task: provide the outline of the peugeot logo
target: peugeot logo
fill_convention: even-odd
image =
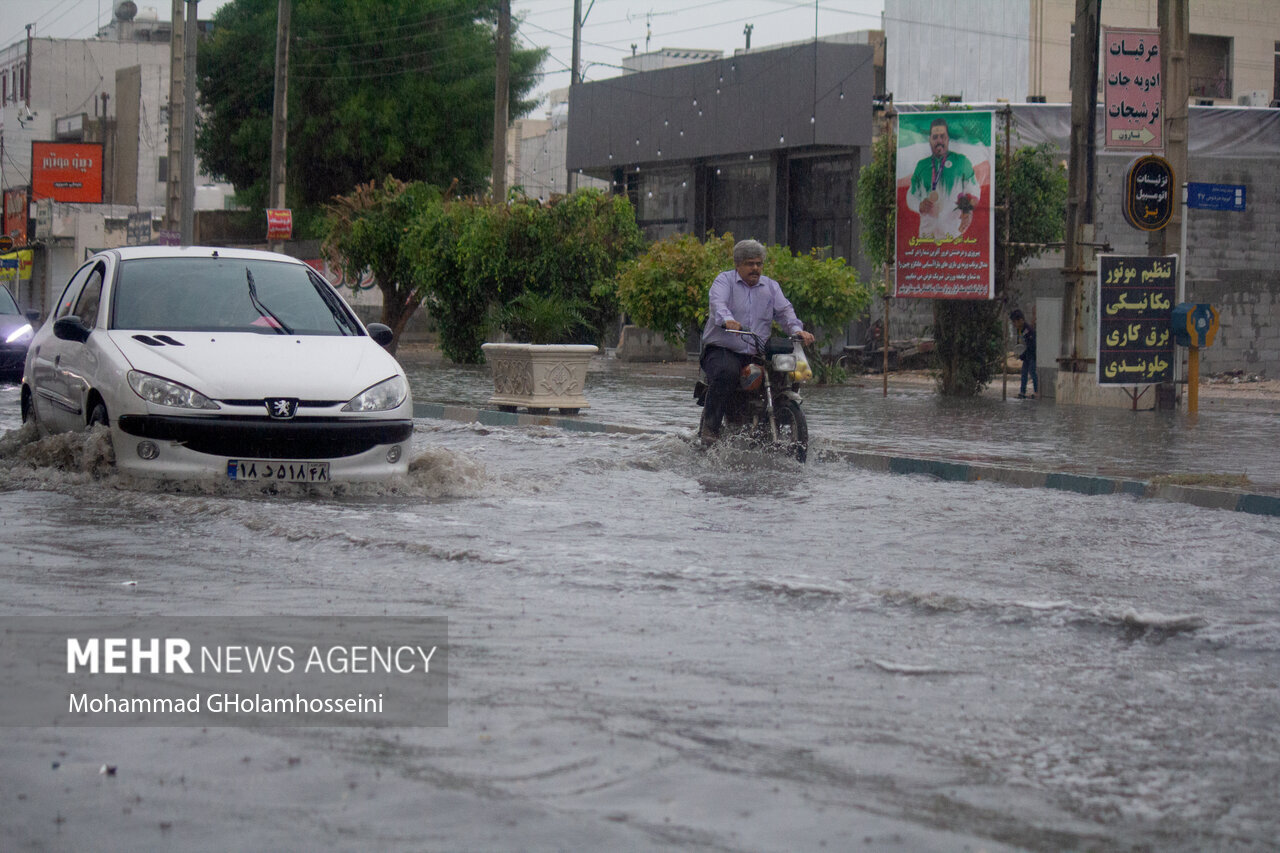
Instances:
[[[269,415],[273,419],[291,419],[295,416],[298,403],[298,398],[267,398],[265,402]]]

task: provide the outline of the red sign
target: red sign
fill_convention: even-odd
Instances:
[[[273,242],[290,240],[292,232],[291,209],[267,209],[267,240]]]
[[[25,190],[5,190],[3,197],[3,228],[1,233],[12,238],[15,245],[26,245],[27,239],[28,204]]]
[[[35,199],[51,199],[59,202],[102,203],[103,191],[102,144],[32,142],[32,192]]]
[[[1161,61],[1159,56],[1160,34],[1159,29],[1122,29],[1104,28],[1104,94],[1105,105],[1104,146],[1110,149],[1159,150],[1163,148],[1161,111],[1162,101]]]

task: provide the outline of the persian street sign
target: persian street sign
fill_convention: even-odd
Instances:
[[[1187,187],[1187,204],[1188,208],[1243,212],[1246,208],[1246,185],[1241,185],[1188,182]]]
[[[1138,159],[1131,164],[1127,173],[1123,211],[1126,219],[1133,227],[1147,231],[1156,231],[1164,228],[1171,219],[1174,209],[1174,197],[1175,177],[1171,165],[1163,158],[1153,154]]]
[[[291,239],[292,227],[291,209],[267,209],[267,241],[287,241]]]
[[[35,199],[49,199],[59,202],[102,203],[103,193],[102,144],[32,142],[32,194]]]
[[[1097,380],[1100,385],[1148,385],[1172,380],[1174,354],[1171,321],[1177,278],[1177,255],[1159,257],[1100,255],[1098,259],[1099,291]]]
[[[1104,28],[1104,97],[1105,105],[1104,146],[1109,149],[1158,150],[1163,149],[1161,112],[1162,98],[1161,65],[1159,54],[1160,33],[1158,29],[1128,29]]]

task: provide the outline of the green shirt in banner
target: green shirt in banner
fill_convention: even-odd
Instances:
[[[912,176],[907,196],[908,207],[920,215],[919,236],[935,238],[961,235],[962,214],[970,212],[980,198],[981,190],[976,179],[972,162],[964,155],[950,150],[941,162],[933,156],[920,160]],[[927,211],[921,211],[921,202],[930,201]]]

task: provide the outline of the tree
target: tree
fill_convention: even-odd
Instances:
[[[426,210],[440,205],[441,193],[423,183],[407,184],[388,177],[380,187],[374,182],[361,185],[347,195],[336,197],[328,207],[328,229],[323,248],[326,257],[340,265],[349,281],[359,281],[366,270],[371,272],[382,295],[382,321],[392,329],[394,336],[390,349],[394,353],[404,327],[421,302],[418,278],[405,224]]]
[[[464,193],[485,187],[491,167],[497,0],[294,0],[289,76],[287,185],[298,228],[306,232],[323,204],[363,183],[389,176],[445,187],[456,179]],[[230,181],[252,209],[265,208],[268,196],[277,0],[234,0],[216,11],[210,36],[199,44],[199,98],[202,116],[197,142],[197,153],[209,173]],[[536,102],[528,100],[546,51],[516,48],[511,53],[511,115],[526,114]]]
[[[551,334],[550,328],[558,325],[576,339],[597,340],[605,322],[616,317],[616,304],[607,293],[595,291],[594,284],[612,278],[620,265],[639,252],[642,242],[632,207],[625,197],[608,195],[598,190],[583,190],[547,203],[516,195],[503,204],[472,200],[441,201],[427,206],[408,223],[405,242],[419,292],[435,320],[443,353],[454,362],[474,363],[483,362],[482,344],[493,321],[505,326],[510,334]]]
[[[997,223],[995,252],[997,292],[995,301],[934,300],[935,363],[939,369],[939,390],[946,396],[973,396],[993,379],[1004,355],[1003,336],[1004,231]],[[1004,145],[996,142],[995,199],[997,208],[1008,201],[1011,216],[1010,243],[1041,244],[1060,240],[1064,229],[1067,185],[1065,171],[1048,143],[1012,149],[1008,182],[1005,178]],[[887,133],[874,143],[872,160],[859,175],[857,207],[863,223],[863,251],[874,264],[890,260],[887,237],[893,234],[896,201],[895,176],[896,147]],[[1043,247],[1024,245],[1009,247],[1009,277],[1027,261],[1047,250]]]

